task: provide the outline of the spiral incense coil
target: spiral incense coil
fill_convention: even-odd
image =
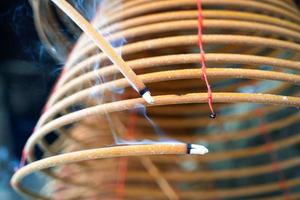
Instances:
[[[22,194],[37,199],[195,199],[268,199],[300,199],[300,150],[299,115],[300,99],[299,93],[300,13],[293,0],[155,0],[107,0],[100,3],[92,23],[106,38],[152,93],[154,104],[149,104],[134,91],[128,81],[110,59],[110,55],[104,54],[84,32],[77,41],[66,62],[61,75],[46,105],[43,113],[32,135],[28,140],[24,149],[28,164],[17,171],[11,181],[13,187]],[[55,21],[53,13],[57,12],[71,30],[77,32],[77,28],[50,2],[32,1],[37,29],[49,48],[56,42],[69,41],[62,34],[52,37],[55,27],[49,28],[43,22]],[[37,172],[46,178],[42,187],[36,190],[21,181],[29,175]],[[210,119],[211,110],[208,105],[208,87],[203,77],[207,77],[212,90],[212,106],[217,115],[216,119]],[[189,154],[198,154],[201,150],[191,144],[205,145],[210,152],[202,156]],[[205,61],[207,67],[204,71],[200,64]],[[199,45],[203,45],[204,51],[199,52]]]

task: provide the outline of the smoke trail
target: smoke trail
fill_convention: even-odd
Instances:
[[[137,108],[138,113],[142,114],[145,118],[150,124],[152,126],[156,133],[159,137],[160,138],[166,138],[166,135],[164,131],[149,117],[147,113],[146,108],[144,105],[140,104],[136,104],[135,107],[136,110]]]
[[[118,134],[115,128],[114,123],[111,117],[108,112],[105,111],[105,117],[108,123],[108,125],[111,131],[111,133],[116,144],[120,142],[119,141]],[[113,41],[109,41],[112,46],[117,52],[121,57],[122,55],[121,48],[127,41],[124,37],[121,37],[117,40]],[[97,78],[95,84],[98,85],[102,84],[106,82],[105,77],[104,77],[97,72],[100,68],[100,61],[94,64],[93,69]],[[113,87],[108,89],[111,94],[111,101],[116,101],[116,98],[115,94],[119,95],[124,93],[125,89],[113,86]],[[99,13],[96,13],[103,24],[107,19],[106,15],[101,12],[102,9],[105,8],[107,2],[106,1],[102,1],[100,5]],[[96,99],[99,104],[105,103],[106,100],[104,95],[105,91],[100,92],[102,93],[93,93],[92,96]],[[111,33],[107,31],[98,29],[98,30],[106,39],[110,37]],[[113,75],[112,80],[116,80],[117,78],[118,73],[117,73]],[[121,2],[118,6],[122,6]]]
[[[153,129],[158,137],[160,141],[154,141],[145,139],[141,141],[132,140],[128,141],[128,140],[121,139],[115,127],[114,122],[108,112],[105,111],[105,116],[107,120],[112,135],[116,144],[120,145],[131,144],[143,144],[166,143],[181,143],[179,142],[167,137],[167,136],[163,130],[148,116],[145,106],[141,104],[137,104],[133,110],[145,118]],[[122,36],[112,41],[109,41],[110,43],[122,58],[122,51],[121,49],[127,42],[126,38]],[[105,0],[100,3],[101,8],[97,14],[98,15],[102,25],[105,27],[107,19],[107,16],[101,10],[107,6],[108,1]],[[111,94],[111,101],[116,101],[116,95],[120,95],[124,93],[125,89],[113,86],[113,87],[108,89]],[[97,72],[100,67],[100,63],[98,61],[94,66],[94,71],[97,77],[96,85],[98,84],[102,84],[106,82],[105,78],[97,73]],[[108,99],[104,99],[104,90],[101,94],[93,95],[97,100],[99,104],[104,103]],[[104,28],[105,29],[97,29],[102,33],[106,39],[111,38],[112,34],[109,30]],[[119,73],[115,73],[111,78],[115,81],[118,77]],[[118,10],[122,10],[122,4],[120,0],[117,6],[119,7]]]
[[[114,127],[113,121],[112,120],[109,114],[106,110],[104,110],[104,114],[108,123],[109,127],[111,131],[111,133],[115,142],[116,144],[118,140],[118,135]],[[100,67],[100,61],[94,64],[93,69],[94,72],[96,77],[97,77],[95,83],[96,85],[100,85],[104,83],[105,83],[105,81],[104,77],[100,75],[97,71]],[[96,99],[97,103],[100,104],[105,103],[105,99],[104,92],[106,91],[100,91],[102,92],[96,91],[92,91],[92,98],[95,99]]]
[[[121,36],[118,38],[112,41],[109,41],[108,38],[112,37],[112,33],[108,31],[110,30],[103,28],[105,29],[99,30],[105,38],[112,46],[121,58],[122,56],[122,52],[121,47],[122,47],[127,43],[127,39],[123,36]],[[119,95],[124,93],[125,89],[120,87],[112,86],[113,87],[109,89],[111,92]],[[100,10],[99,16],[102,23],[105,24],[106,21],[108,20],[106,15]],[[100,5],[101,9],[105,8],[107,6],[107,2],[109,1],[103,0]],[[119,7],[120,8],[117,8],[122,10],[123,3],[119,1],[120,2],[116,5]],[[116,80],[119,73],[115,73],[112,78],[112,80]]]
[[[18,43],[13,46],[15,47],[19,47],[18,51],[18,56],[25,60],[33,62],[37,65],[42,66],[49,63],[50,59],[45,47],[39,40],[36,40],[36,30],[32,28],[27,27],[34,27],[33,20],[33,14],[28,1],[24,0],[20,2],[22,3],[17,4],[14,9],[8,10],[5,14],[9,21],[8,23],[13,33],[13,36],[17,38]]]
[[[88,0],[90,1],[82,0],[73,0],[73,4],[78,11],[80,11],[80,12],[84,17],[90,21],[95,16],[97,9],[97,7],[101,1],[102,0]]]
[[[183,143],[181,142],[176,140],[167,136],[167,135],[152,119],[148,116],[147,111],[145,106],[141,104],[136,104],[134,110],[135,108],[135,111],[144,117],[149,123],[155,132],[159,139],[156,141],[145,139],[140,141],[134,140],[118,140],[118,143],[116,144],[123,145],[129,145],[129,144],[131,145],[136,144],[134,145],[143,144],[147,144],[166,143]]]

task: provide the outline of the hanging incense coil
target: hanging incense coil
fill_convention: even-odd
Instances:
[[[15,174],[11,183],[19,192],[38,199],[247,199],[300,199],[300,177],[297,170],[300,166],[299,151],[300,138],[299,131],[300,114],[298,109],[300,105],[299,88],[300,14],[293,0],[203,0],[204,31],[203,44],[206,52],[207,74],[213,90],[213,105],[218,117],[214,119],[209,119],[210,111],[207,104],[207,88],[201,77],[204,73],[200,69],[198,39],[198,12],[196,0],[161,0],[157,1],[137,0],[103,1],[92,23],[97,29],[102,32],[151,91],[155,101],[153,105],[147,104],[130,86],[128,82],[104,54],[83,34],[76,43],[63,69],[62,75],[49,99],[33,134],[29,139],[25,148],[29,164]],[[165,151],[164,146],[158,146],[158,149],[145,148],[136,141],[144,141],[145,145],[163,139],[188,143],[198,143],[207,146],[211,152],[203,156],[175,155],[146,156],[156,154],[170,154],[174,150]],[[30,187],[22,185],[22,179],[32,172],[40,172],[48,177],[42,192],[33,193]],[[115,146],[117,142],[130,144],[113,155],[104,149],[108,146]],[[45,13],[41,8],[32,6],[40,13]],[[55,142],[50,142],[50,137],[55,138]],[[36,156],[38,150],[43,156]]]

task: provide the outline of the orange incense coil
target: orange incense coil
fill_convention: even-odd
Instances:
[[[300,117],[298,108],[300,104],[299,89],[300,14],[293,1],[269,0],[202,0],[204,22],[203,45],[207,67],[206,72],[212,88],[213,105],[218,117],[213,120],[209,118],[210,110],[207,104],[207,88],[203,80],[199,55],[198,37],[199,11],[195,0],[159,0],[155,1],[141,0],[103,1],[92,23],[100,31],[104,34],[126,62],[149,88],[153,96],[155,104],[151,105],[138,96],[127,81],[104,53],[84,34],[78,40],[65,65],[63,74],[57,84],[55,92],[50,96],[45,113],[41,116],[34,133],[28,141],[25,148],[29,164],[13,177],[13,186],[19,191],[38,199],[231,199],[299,199],[300,178],[296,169],[300,167],[299,154],[300,137],[298,133]],[[104,147],[112,146],[116,143],[131,143],[127,146],[115,148],[142,148],[138,141],[149,143],[166,138],[178,142],[202,144],[208,147],[210,152],[203,156],[175,155],[147,156],[147,155],[168,153],[160,149],[143,149],[142,156],[135,152],[127,154],[125,150],[119,154],[130,156],[126,162],[109,154]],[[46,183],[47,194],[37,194],[21,184],[24,173],[30,169],[39,170],[51,178]],[[47,20],[40,14],[45,12],[50,16],[53,8],[43,11],[49,4],[42,5],[32,1],[37,17],[37,28],[46,36],[52,32],[44,27]],[[52,44],[67,39],[57,34],[57,38],[47,36],[49,48]],[[86,156],[84,161],[69,164],[66,155],[77,157]],[[99,150],[104,152],[105,159],[97,160],[93,153]],[[44,160],[38,159],[34,150],[38,146],[42,152]],[[74,27],[63,13],[59,13],[69,27]],[[135,111],[134,125],[128,125],[129,117]],[[54,143],[49,143],[47,137],[54,134],[57,138]],[[52,168],[44,171],[46,164],[49,160],[53,161]],[[126,141],[130,130],[132,135],[130,141]],[[124,190],[116,188],[123,184]]]

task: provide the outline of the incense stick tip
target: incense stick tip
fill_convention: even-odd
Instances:
[[[145,92],[142,96],[145,100],[147,103],[152,104],[154,103],[154,100],[152,96],[151,95],[150,91],[146,91],[148,92]]]
[[[204,146],[203,145],[191,144],[190,154],[198,154],[203,155],[209,152],[209,150]]]

